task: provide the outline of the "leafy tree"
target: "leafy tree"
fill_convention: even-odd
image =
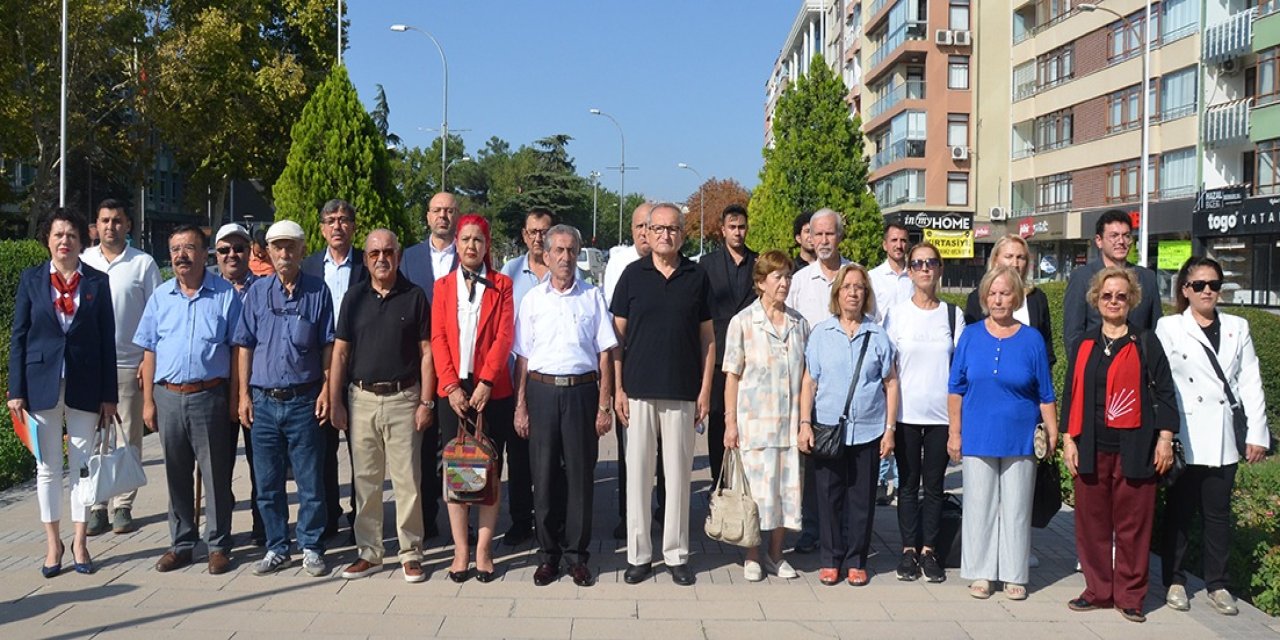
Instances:
[[[721,231],[721,214],[726,207],[732,204],[747,206],[752,195],[734,179],[717,179],[713,177],[699,186],[698,190],[688,196],[685,201],[690,213],[685,218],[685,225],[686,242],[692,242],[691,246],[696,247],[699,239],[702,220],[700,212],[705,212],[706,230],[706,241],[709,252],[711,243],[720,242],[723,238]]]
[[[779,98],[773,123],[775,147],[763,149],[765,163],[750,203],[751,233],[756,249],[791,248],[794,244],[791,223],[797,214],[827,207],[843,213],[845,220],[845,239],[841,245],[841,255],[864,264],[876,264],[882,259],[881,232],[883,221],[877,204],[867,189],[867,168],[860,118],[850,119],[843,98],[848,92],[842,81],[831,72],[820,54],[811,61],[808,75],[801,78]]]
[[[372,117],[365,112],[344,66],[336,66],[326,81],[318,87],[304,108],[301,117],[293,126],[287,164],[273,190],[277,219],[291,219],[299,222],[307,234],[309,251],[316,251],[325,245],[320,233],[319,212],[324,203],[331,198],[342,198],[352,203],[358,212],[356,242],[361,243],[365,234],[372,229],[384,226],[396,233],[405,247],[415,241],[416,235],[393,185],[391,167],[386,149]]]

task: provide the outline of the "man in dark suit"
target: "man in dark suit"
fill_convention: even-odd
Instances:
[[[1135,270],[1142,293],[1140,304],[1129,311],[1128,321],[1140,330],[1154,330],[1163,312],[1158,284],[1155,272],[1143,266],[1128,263],[1127,258],[1132,241],[1132,223],[1127,213],[1116,208],[1103,213],[1096,222],[1094,242],[1099,251],[1099,258],[1071,271],[1064,297],[1063,332],[1066,357],[1073,358],[1082,339],[1091,332],[1095,332],[1102,323],[1097,309],[1087,303],[1086,296],[1093,276],[1106,267],[1122,267]]]
[[[458,267],[458,256],[454,242],[459,211],[456,198],[449,192],[439,192],[432,197],[427,208],[426,222],[429,234],[423,241],[404,250],[400,270],[412,283],[422,288],[429,304],[433,302],[434,283]],[[440,532],[436,522],[439,509],[442,480],[440,476],[440,444],[439,430],[441,405],[437,405],[435,419],[423,433],[421,490],[425,537],[429,540],[438,536]]]
[[[704,256],[698,261],[706,272],[710,284],[707,303],[710,309],[715,336],[716,356],[707,432],[708,449],[713,482],[718,478],[724,453],[725,412],[724,401],[725,375],[722,370],[727,329],[732,317],[757,299],[753,275],[757,254],[746,246],[745,240],[748,230],[748,217],[746,208],[738,204],[731,204],[721,213],[721,229],[725,246]]]
[[[334,199],[327,202],[321,210],[321,230],[328,247],[305,258],[301,266],[301,273],[321,278],[325,281],[333,301],[334,319],[336,324],[343,297],[351,286],[369,277],[364,262],[363,251],[353,246],[356,212],[353,206],[345,200]],[[327,515],[324,538],[332,537],[338,530],[342,513],[338,475],[339,431],[324,423],[326,446],[324,464],[324,480],[327,508]],[[349,522],[353,522],[355,509],[354,484],[349,481],[351,490]],[[348,455],[350,460],[351,450],[348,441]]]

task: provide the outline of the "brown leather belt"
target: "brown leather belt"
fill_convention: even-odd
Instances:
[[[548,375],[537,372],[529,372],[529,376],[532,380],[559,387],[571,387],[596,382],[599,378],[599,373],[594,371],[585,374],[573,376],[558,376]]]
[[[160,383],[164,388],[172,392],[180,394],[190,394],[208,390],[223,384],[226,378],[216,378],[208,380],[182,384],[174,384],[166,382]]]
[[[418,381],[410,379],[406,380],[383,382],[369,382],[358,380],[352,381],[351,384],[364,391],[368,392],[381,396],[391,395],[411,388],[418,385]]]

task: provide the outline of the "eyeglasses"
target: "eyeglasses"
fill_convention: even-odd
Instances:
[[[227,255],[231,253],[244,254],[248,249],[247,245],[233,245],[229,246],[218,247],[215,252],[220,255]]]
[[[1134,240],[1131,235],[1127,233],[1111,233],[1104,236],[1105,240],[1113,243],[1122,244],[1120,243],[1126,244],[1130,243]]]
[[[525,229],[524,232],[527,235],[531,237],[545,237],[549,230],[550,229]]]
[[[920,271],[926,269],[926,268],[934,270],[939,269],[942,265],[942,260],[935,258],[929,259],[920,259],[909,261],[909,268],[913,270]]]
[[[389,258],[394,256],[396,252],[394,249],[370,249],[365,251],[365,255],[376,260],[384,256]]]
[[[681,230],[680,226],[670,225],[651,225],[647,228],[656,235],[665,235],[676,236]]]
[[[1225,281],[1218,279],[1214,280],[1199,280],[1186,282],[1184,286],[1190,287],[1194,292],[1199,293],[1203,291],[1207,285],[1213,292],[1220,292]]]
[[[1124,303],[1128,301],[1129,295],[1125,292],[1117,292],[1115,293],[1107,292],[1101,294],[1100,299],[1104,302],[1109,302],[1113,301]]]
[[[183,245],[174,245],[169,248],[170,254],[176,254],[185,251],[193,253],[197,253],[198,247],[193,244],[185,244]]]

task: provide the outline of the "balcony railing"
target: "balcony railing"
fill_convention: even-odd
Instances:
[[[869,169],[873,171],[905,158],[924,158],[925,140],[904,139],[892,144],[873,155],[869,164]]]
[[[924,22],[917,23],[907,23],[900,26],[884,39],[876,50],[871,56],[867,68],[871,69],[875,68],[886,60],[908,40],[923,39],[926,31]]]
[[[1212,106],[1206,109],[1203,122],[1203,141],[1208,148],[1215,148],[1241,142],[1248,138],[1250,129],[1250,109],[1253,102],[1251,98],[1246,98]]]
[[[923,80],[909,80],[895,86],[868,108],[868,120],[877,118],[905,99],[917,100],[925,98],[925,84]]]
[[[875,0],[871,3],[869,12],[867,13],[867,17],[873,17],[879,14],[879,13],[888,3],[894,0]]]
[[[1218,63],[1244,54],[1250,51],[1252,39],[1252,24],[1256,12],[1254,8],[1249,8],[1205,29],[1202,42],[1202,59],[1207,63]]]

